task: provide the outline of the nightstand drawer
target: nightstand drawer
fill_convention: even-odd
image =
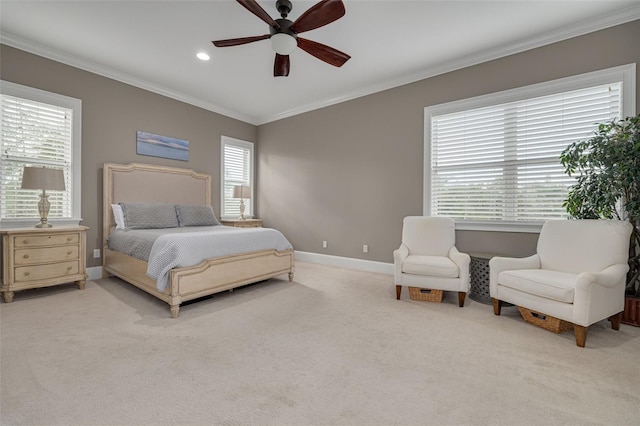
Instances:
[[[78,274],[79,268],[79,261],[75,261],[61,262],[61,263],[46,265],[40,265],[17,267],[15,269],[15,281],[18,282],[35,281],[43,279],[47,279],[76,275]]]
[[[78,245],[66,246],[43,248],[15,249],[15,265],[28,265],[38,263],[45,263],[62,261],[67,260],[77,260],[79,257],[79,252]]]
[[[250,222],[248,223],[237,223],[233,226],[238,227],[242,227],[246,228],[255,227],[261,227],[263,223],[259,222]]]
[[[14,245],[16,248],[25,247],[35,247],[70,244],[78,244],[79,240],[79,233],[69,233],[67,234],[35,235],[22,235],[14,237]]]

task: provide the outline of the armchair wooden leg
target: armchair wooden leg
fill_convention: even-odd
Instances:
[[[619,330],[620,326],[621,319],[623,312],[618,313],[608,318],[611,323],[612,329],[615,330]]]
[[[396,285],[396,296],[397,300],[400,300],[401,296],[402,286],[400,285]]]
[[[502,303],[503,302],[497,299],[493,298],[492,297],[492,302],[493,306],[494,314],[499,316],[501,312]]]
[[[574,332],[576,340],[576,343],[578,347],[585,347],[586,340],[587,334],[587,327],[582,326],[574,324],[573,326],[574,328]]]
[[[459,307],[463,307],[464,305],[466,294],[466,292],[458,292],[458,295]]]

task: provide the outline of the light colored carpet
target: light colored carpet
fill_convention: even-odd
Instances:
[[[298,262],[294,284],[279,278],[215,296],[182,307],[179,319],[170,319],[168,305],[117,279],[91,281],[83,292],[71,285],[17,293],[14,303],[1,305],[1,424],[6,425],[160,425],[176,424],[375,425],[454,425],[477,424],[506,425],[638,425],[640,418],[640,328],[623,325],[616,333],[606,320],[589,328],[586,349],[577,348],[572,331],[557,335],[524,322],[515,308],[503,308],[503,316],[495,317],[490,306],[467,300],[465,308],[457,308],[457,294],[446,294],[442,304],[410,301],[406,287],[401,301],[395,300],[395,289],[389,276]]]

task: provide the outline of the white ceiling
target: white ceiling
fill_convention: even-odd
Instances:
[[[393,87],[448,71],[640,18],[640,0],[596,0],[408,1],[381,1],[345,0],[346,16],[326,26],[304,33],[303,37],[328,45],[351,55],[351,59],[341,68],[335,68],[298,49],[291,56],[290,77],[273,78],[274,53],[268,40],[235,47],[217,48],[210,44],[212,40],[268,34],[268,26],[235,1],[59,1],[1,0],[0,5],[0,36],[3,43],[159,93],[254,124],[260,124]],[[294,20],[317,1],[292,0],[293,9],[288,18]],[[258,2],[274,19],[279,18],[274,0]],[[208,52],[212,60],[203,63],[194,56],[200,51]]]

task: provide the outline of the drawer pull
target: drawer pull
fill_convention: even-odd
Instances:
[[[72,241],[73,238],[71,237],[67,237],[67,241]]]
[[[67,251],[67,255],[71,255],[72,253],[72,251]]]
[[[26,271],[28,272],[24,272],[24,276],[29,276],[30,274],[30,272]]]
[[[26,240],[23,240],[23,244],[28,244],[29,240],[28,239],[24,239]]]
[[[28,254],[24,254],[23,257],[24,259],[28,259],[29,257],[29,255]]]
[[[72,266],[68,266],[67,269],[67,271],[70,271],[72,268]]]

